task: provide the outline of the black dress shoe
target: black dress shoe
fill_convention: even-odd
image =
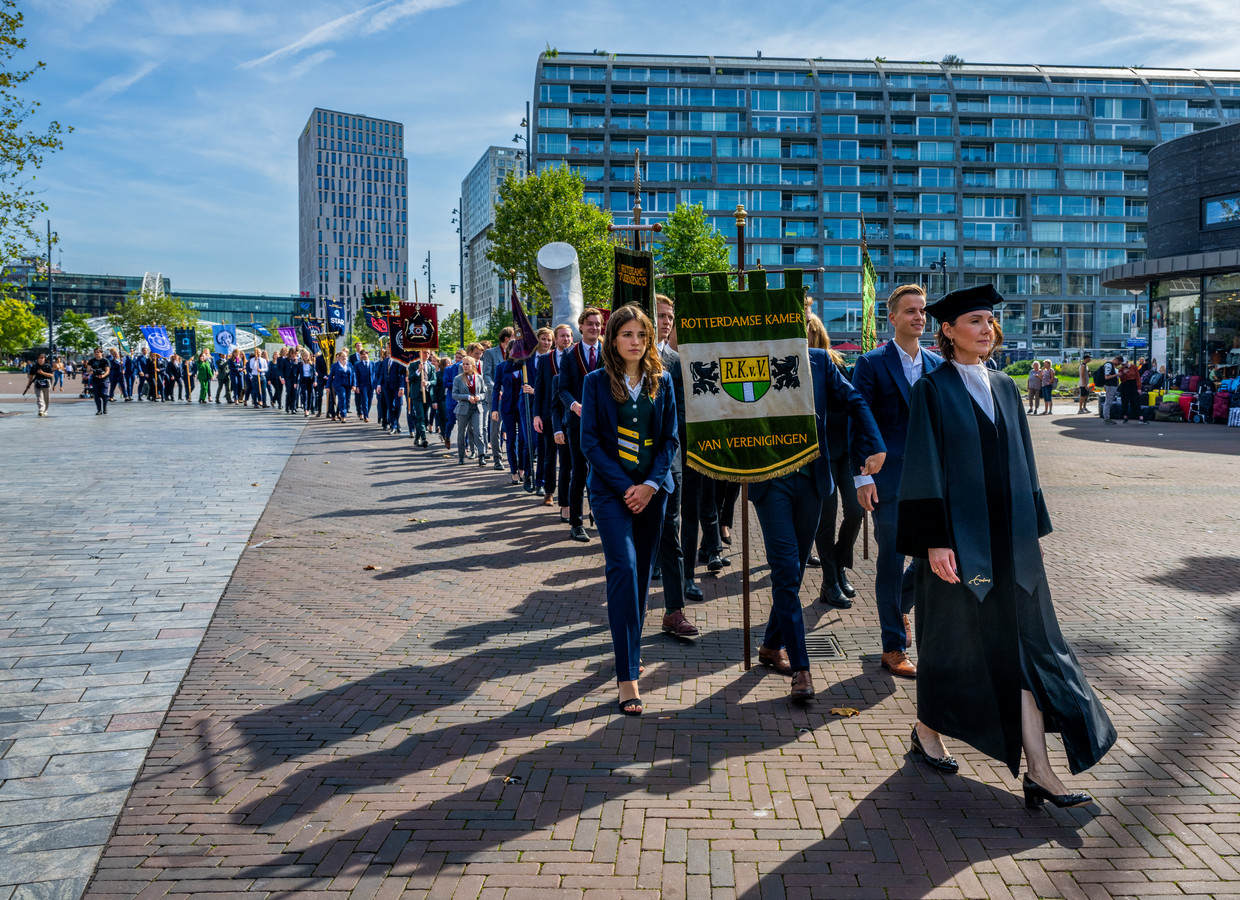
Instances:
[[[917,754],[931,767],[941,771],[953,774],[957,772],[959,767],[957,762],[950,754],[943,757],[931,757],[924,749],[917,734],[916,725],[912,728],[911,741],[913,752]]]
[[[571,528],[570,533],[570,538],[575,541],[582,542],[589,542],[590,539],[583,526],[578,525]]]
[[[725,562],[719,553],[711,554],[706,564],[709,571],[716,573],[724,568]]]
[[[687,581],[684,586],[684,596],[691,601],[700,602],[704,600],[704,595],[700,587],[695,583],[691,581]]]
[[[1071,792],[1066,794],[1058,795],[1052,793],[1035,782],[1025,772],[1022,785],[1026,807],[1030,809],[1040,808],[1047,800],[1058,808],[1070,808],[1085,805],[1094,801],[1092,796],[1084,792]]]
[[[852,607],[852,601],[843,595],[837,586],[828,584],[824,584],[820,590],[818,598],[819,601],[837,609],[848,609]]]
[[[856,590],[849,580],[844,569],[840,568],[838,575],[838,585],[841,592],[844,596],[851,599],[856,597]]]
[[[806,562],[807,567],[821,568],[822,564],[820,557],[811,553]]]

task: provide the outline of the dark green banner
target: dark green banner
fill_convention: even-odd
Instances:
[[[767,289],[766,272],[751,272],[747,291],[730,291],[724,274],[711,274],[709,291],[693,291],[691,275],[675,275],[677,340],[685,380],[686,464],[713,478],[741,482],[760,482],[794,471],[819,456],[812,382],[809,364],[801,270],[785,270],[783,288]]]
[[[617,246],[614,257],[612,310],[617,309],[621,306],[630,303],[636,304],[646,312],[653,321],[655,317],[654,300],[654,265],[652,252],[646,251],[637,251]]]

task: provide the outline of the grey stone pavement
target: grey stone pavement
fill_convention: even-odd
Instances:
[[[301,417],[195,404],[116,403],[107,417],[94,416],[93,404],[67,392],[55,395],[51,416],[41,420],[8,377],[0,377],[0,407],[12,414],[0,418],[0,758],[0,897],[79,897],[86,884],[174,694],[201,641],[217,603],[303,429]]]

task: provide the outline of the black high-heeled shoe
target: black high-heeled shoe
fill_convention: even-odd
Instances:
[[[943,757],[933,757],[927,753],[921,743],[914,724],[912,731],[911,742],[913,751],[917,754],[929,765],[937,770],[952,774],[956,773],[959,767],[958,762],[950,754]]]
[[[1031,779],[1028,774],[1024,772],[1022,785],[1026,807],[1030,809],[1040,808],[1047,800],[1058,808],[1071,808],[1085,805],[1093,802],[1092,796],[1084,792],[1072,792],[1060,795],[1054,794]]]

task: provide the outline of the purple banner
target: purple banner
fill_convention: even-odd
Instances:
[[[296,329],[293,327],[280,327],[278,331],[281,339],[286,346],[293,347],[298,347],[298,342],[296,336]]]

